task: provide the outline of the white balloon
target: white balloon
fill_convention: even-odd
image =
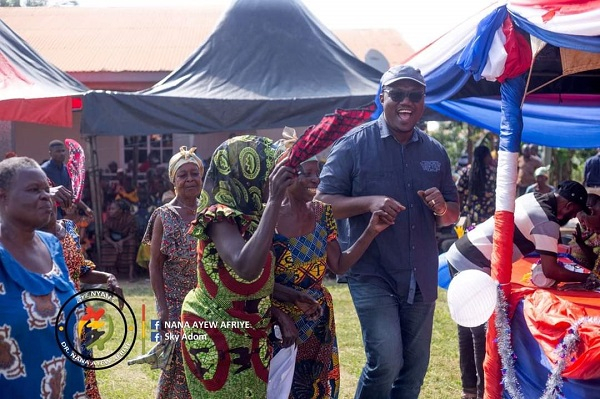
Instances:
[[[496,306],[497,300],[497,282],[484,272],[479,270],[470,269],[462,271],[453,278],[449,285],[447,295],[447,299],[451,317],[457,324],[466,327],[475,327],[484,324],[491,316]]]

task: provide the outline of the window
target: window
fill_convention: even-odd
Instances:
[[[161,135],[157,134],[146,136],[138,136],[124,137],[124,161],[126,165],[134,161],[134,153],[137,147],[138,155],[137,163],[141,164],[145,163],[150,159],[157,163],[162,164],[168,163],[173,154],[173,134],[167,134]]]

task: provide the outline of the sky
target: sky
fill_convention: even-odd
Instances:
[[[303,2],[319,20],[330,29],[344,29],[389,28],[396,29],[408,43],[417,51],[433,41],[466,19],[492,3],[496,3],[496,0],[418,0],[414,1],[400,0],[368,0],[359,2],[346,0],[303,0]],[[231,4],[233,0],[78,0],[80,6],[114,6],[144,7],[153,6],[157,7],[196,6],[201,3],[208,4],[223,4],[225,8]]]

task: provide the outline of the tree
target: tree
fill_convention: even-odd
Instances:
[[[44,7],[48,5],[48,0],[0,0],[0,7]]]
[[[478,145],[482,144],[487,145],[493,152],[497,147],[497,136],[486,130],[463,122],[448,121],[439,123],[439,128],[435,131],[428,131],[428,133],[442,144],[447,152],[454,169],[458,170],[460,165],[469,163],[472,157],[472,151]]]
[[[48,2],[48,0],[26,0],[25,2],[25,6],[28,7],[43,7],[47,6]]]

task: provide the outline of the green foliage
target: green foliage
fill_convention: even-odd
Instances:
[[[48,0],[27,0],[23,6],[26,7],[43,7],[47,6],[48,2]],[[21,7],[21,3],[20,0],[0,0],[0,7]]]
[[[559,182],[566,180],[573,180],[583,182],[584,165],[587,158],[592,156],[596,153],[596,149],[589,149],[579,150],[558,148],[554,148],[552,151],[552,160],[551,177],[552,181]]]
[[[439,129],[428,131],[428,133],[442,144],[447,152],[453,167],[457,166],[461,157],[468,156],[477,145],[484,144],[489,146],[492,150],[496,149],[497,136],[483,129],[461,122],[439,122]]]
[[[0,7],[20,7],[20,1],[18,0],[0,0]]]
[[[46,0],[27,0],[26,2],[26,6],[29,7],[43,7],[47,6],[48,1]]]
[[[440,122],[438,129],[432,130],[428,130],[428,133],[442,144],[448,153],[451,163],[455,168],[461,157],[468,156],[477,145],[484,144],[493,150],[497,149],[498,136],[486,130],[472,126],[462,122]],[[583,149],[551,148],[551,155],[550,184],[556,184],[564,180],[572,180],[583,182],[583,176],[585,160],[597,153],[597,149]]]
[[[441,122],[437,131],[427,132],[442,144],[446,150],[450,159],[452,165],[456,166],[463,152],[467,148],[468,132],[465,124],[458,122]]]

